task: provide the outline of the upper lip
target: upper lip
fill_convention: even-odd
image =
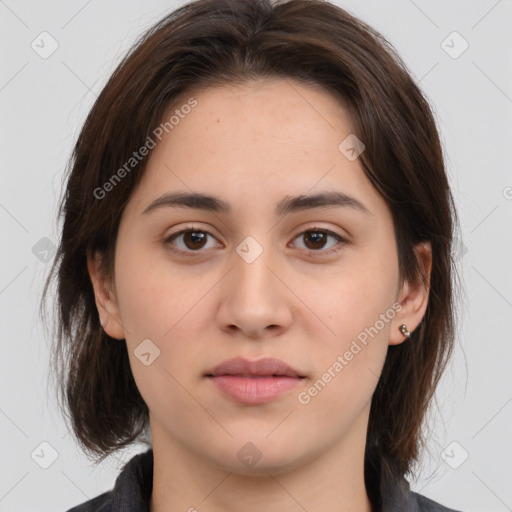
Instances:
[[[255,361],[251,361],[240,357],[237,357],[232,359],[224,361],[216,366],[207,373],[207,376],[217,376],[230,375],[245,376],[249,377],[254,376],[285,376],[299,378],[303,378],[298,371],[294,369],[279,359],[268,357],[263,358]]]

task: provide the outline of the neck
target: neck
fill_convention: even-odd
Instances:
[[[327,512],[372,512],[364,480],[364,451],[366,439],[366,429],[357,424],[343,441],[330,446],[325,452],[309,460],[289,464],[285,470],[281,467],[269,467],[252,474],[240,474],[236,468],[222,468],[210,459],[189,450],[176,440],[171,439],[159,425],[151,424],[154,456],[153,488],[150,503],[150,512],[178,511],[199,512],[206,510],[210,512],[258,512],[262,510],[269,512],[320,510]]]

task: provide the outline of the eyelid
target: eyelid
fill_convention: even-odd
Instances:
[[[293,239],[302,234],[306,232],[315,231],[320,231],[325,232],[336,237],[338,237],[348,243],[350,239],[348,234],[342,234],[329,227],[322,226],[317,223],[314,223],[311,225],[302,226],[293,237]]]
[[[328,249],[321,249],[317,250],[307,249],[301,249],[302,251],[307,252],[309,257],[320,257],[335,254],[341,251],[342,247],[347,245],[350,243],[348,237],[342,235],[331,229],[315,224],[311,226],[302,227],[298,233],[292,237],[292,241],[296,240],[299,236],[304,234],[308,232],[323,232],[337,240],[337,242],[332,248]]]
[[[209,236],[217,240],[217,237],[207,229],[202,228],[198,226],[190,225],[186,225],[186,226],[178,230],[163,237],[163,243],[168,246],[169,250],[173,252],[187,256],[199,255],[208,251],[206,250],[199,250],[195,251],[189,250],[186,251],[172,247],[171,240],[189,232],[199,232],[204,233]]]
[[[315,225],[303,227],[292,237],[292,241],[296,240],[299,236],[309,232],[323,232],[337,240],[337,244],[332,248],[325,250],[321,249],[317,250],[309,249],[301,249],[310,255],[319,257],[339,252],[342,248],[333,248],[340,245],[344,246],[350,243],[348,237],[339,234],[331,229],[314,224]],[[177,249],[171,245],[171,240],[189,232],[200,232],[217,239],[217,237],[209,231],[198,226],[188,225],[183,228],[164,237],[164,244],[168,245],[170,251],[186,256],[199,256],[203,253],[206,253],[210,250],[205,250],[199,249],[198,251]]]

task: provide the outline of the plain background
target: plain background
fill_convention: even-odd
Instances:
[[[48,384],[50,341],[37,314],[43,283],[50,265],[46,260],[58,238],[56,213],[64,167],[85,116],[116,64],[138,35],[164,15],[183,3],[174,1],[52,0],[43,2],[0,0],[0,47],[1,165],[0,218],[3,253],[0,269],[1,352],[0,363],[0,511],[18,512],[66,510],[111,488],[123,462],[144,448],[136,445],[95,468],[76,446],[56,406],[54,391]],[[457,265],[466,289],[459,306],[460,324],[453,361],[437,393],[438,407],[431,423],[433,433],[423,458],[421,479],[412,482],[412,488],[450,507],[470,512],[503,512],[512,509],[511,469],[512,382],[510,368],[512,357],[510,322],[512,315],[512,170],[510,154],[512,134],[512,1],[508,0],[413,0],[336,1],[380,31],[397,49],[434,108],[447,157],[447,166],[461,220]],[[47,31],[59,46],[51,56],[43,58],[31,48],[32,41],[51,50],[51,38],[40,33]]]

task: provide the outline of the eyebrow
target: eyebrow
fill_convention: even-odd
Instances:
[[[287,196],[278,203],[275,210],[276,215],[280,216],[295,212],[317,208],[350,208],[366,215],[371,215],[369,209],[359,200],[344,193],[335,191],[329,191],[312,195]],[[142,214],[145,215],[162,208],[170,208],[175,207],[184,208],[197,209],[227,214],[231,212],[231,205],[218,197],[200,193],[176,192],[174,193],[167,193],[159,197],[146,207]]]

